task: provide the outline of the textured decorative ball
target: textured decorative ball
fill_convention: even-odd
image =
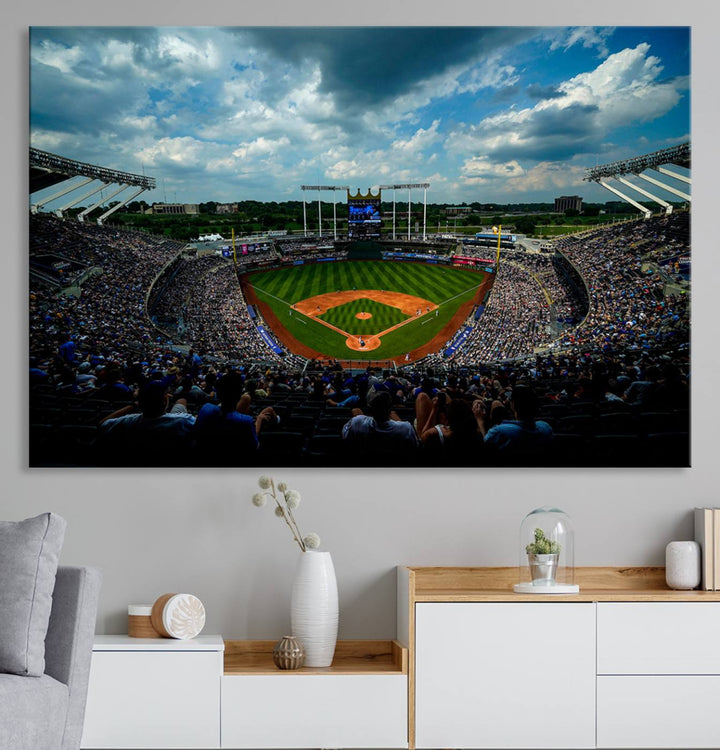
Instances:
[[[161,636],[179,639],[191,639],[199,635],[205,624],[205,609],[201,601],[192,594],[180,593],[169,593],[159,597],[153,605],[151,616],[152,625]]]
[[[305,658],[304,650],[298,641],[292,636],[286,635],[277,643],[273,650],[273,660],[278,669],[289,670],[297,669],[303,666]]]

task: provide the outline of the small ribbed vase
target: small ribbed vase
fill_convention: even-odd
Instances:
[[[295,637],[286,635],[277,643],[273,650],[273,659],[274,663],[279,669],[286,670],[292,670],[301,668],[303,666],[305,657],[303,649]]]
[[[337,640],[338,620],[338,595],[335,571],[330,553],[309,550],[301,553],[292,589],[291,610],[291,630],[305,651],[305,667],[326,667],[332,664]]]

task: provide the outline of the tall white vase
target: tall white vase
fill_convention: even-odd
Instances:
[[[291,623],[292,635],[299,640],[305,650],[305,667],[325,667],[331,665],[334,655],[337,638],[338,622],[338,595],[336,577],[330,552],[309,550],[301,553],[292,589],[291,610]]]

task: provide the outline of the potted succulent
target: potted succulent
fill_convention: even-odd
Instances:
[[[556,574],[561,547],[559,543],[546,538],[544,531],[537,527],[534,531],[534,541],[528,544],[525,549],[527,554],[533,585],[546,585],[555,583]]]

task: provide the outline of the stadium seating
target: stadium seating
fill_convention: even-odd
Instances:
[[[340,435],[351,414],[350,408],[330,405],[355,392],[363,409],[370,376],[381,380],[390,373],[309,361],[289,353],[278,354],[260,336],[244,301],[232,263],[216,256],[189,258],[181,243],[110,227],[94,227],[39,214],[30,218],[31,254],[45,273],[30,275],[30,464],[36,466],[103,464],[97,451],[101,420],[120,408],[134,409],[137,387],[149,379],[165,379],[176,397],[187,396],[189,413],[195,416],[204,402],[216,400],[214,386],[230,368],[241,373],[252,395],[251,415],[271,406],[281,421],[260,430],[257,455],[238,457],[238,463],[261,465],[399,465],[395,456],[349,454]],[[425,381],[467,400],[483,399],[489,406],[502,390],[523,382],[531,384],[539,402],[538,418],[550,424],[555,436],[545,451],[529,456],[478,456],[478,464],[561,466],[687,465],[689,458],[689,296],[666,290],[669,276],[659,265],[668,251],[676,256],[689,254],[689,215],[682,214],[612,227],[557,241],[561,256],[508,252],[482,315],[466,320],[473,333],[450,358],[439,351],[420,361],[393,366],[392,392],[401,391],[393,406],[400,419],[412,422],[415,416],[414,395]],[[71,261],[72,278],[50,279],[48,257]],[[638,402],[616,399],[634,382],[651,384]],[[427,465],[441,455],[419,447],[407,464]],[[283,256],[288,262],[314,249],[288,245]],[[182,459],[191,466],[198,459],[191,446]],[[200,359],[192,365],[187,350],[191,345]],[[64,283],[73,294],[57,294]],[[585,318],[579,326],[566,321]]]

